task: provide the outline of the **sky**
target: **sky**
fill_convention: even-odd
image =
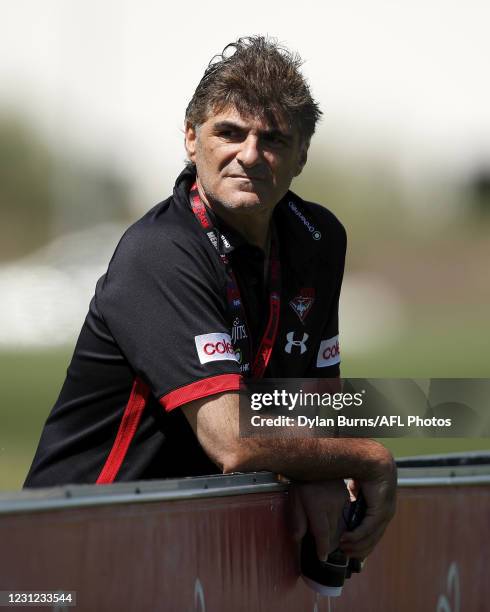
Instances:
[[[143,197],[154,203],[168,193],[184,161],[182,126],[184,110],[209,59],[237,36],[258,33],[274,36],[304,57],[304,71],[325,115],[317,133],[315,147],[329,146],[353,156],[385,154],[404,174],[415,179],[428,168],[449,173],[464,173],[476,164],[490,161],[490,85],[488,77],[490,4],[487,0],[438,0],[302,1],[250,0],[245,4],[188,1],[177,4],[154,0],[15,0],[1,0],[2,30],[0,37],[0,92],[4,107],[27,115],[63,155],[78,150],[91,159],[120,168],[137,185]]]

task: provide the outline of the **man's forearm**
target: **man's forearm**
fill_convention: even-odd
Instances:
[[[353,478],[357,480],[372,480],[385,477],[387,473],[396,471],[391,453],[380,444],[371,439],[347,438],[317,438],[251,439],[244,439],[236,455],[229,458],[231,463],[223,465],[223,472],[266,470],[283,474],[293,479],[308,481],[338,478]]]
[[[308,481],[341,478],[351,478],[359,480],[373,480],[390,478],[390,474],[396,472],[392,456],[382,445],[370,439],[352,438],[276,437],[239,437],[239,401],[247,401],[243,396],[239,398],[238,393],[225,393],[219,396],[197,400],[183,407],[183,411],[206,453],[226,473],[237,471],[255,471],[266,470],[283,474],[293,479]]]

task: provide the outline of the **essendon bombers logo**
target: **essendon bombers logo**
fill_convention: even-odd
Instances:
[[[341,361],[340,356],[340,349],[338,340],[339,336],[338,335],[329,339],[321,341],[318,354],[317,359],[316,367],[325,367],[335,365]]]
[[[196,348],[201,365],[212,361],[225,360],[238,361],[233,347],[230,335],[226,333],[210,333],[201,335],[195,337],[195,342]]]
[[[315,298],[315,292],[314,288],[301,288],[299,295],[289,302],[289,304],[293,310],[297,315],[302,323],[303,323],[311,308],[314,302]]]

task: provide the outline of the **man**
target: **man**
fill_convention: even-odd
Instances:
[[[343,550],[353,556],[364,557],[379,539],[393,513],[396,472],[391,454],[372,440],[306,439],[263,440],[238,437],[238,414],[241,384],[249,377],[309,377],[326,378],[339,377],[338,305],[345,253],[345,232],[336,218],[323,207],[305,202],[288,190],[293,177],[301,172],[320,111],[299,71],[300,59],[261,36],[232,43],[207,69],[186,111],[185,145],[190,165],[178,177],[173,196],[152,209],[123,235],[105,275],[99,281],[59,398],[47,422],[25,486],[49,486],[69,482],[96,483],[241,471],[270,470],[300,481],[317,481],[297,487],[294,501],[297,536],[301,538],[308,525],[316,537],[318,553],[323,557],[337,544],[336,526],[348,494],[342,479],[350,477],[353,491],[361,485],[368,505],[367,517],[354,533],[344,535]]]

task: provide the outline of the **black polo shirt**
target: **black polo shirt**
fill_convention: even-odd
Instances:
[[[203,451],[179,406],[192,400],[226,391],[238,390],[246,373],[232,348],[234,333],[227,292],[227,271],[217,251],[200,226],[189,204],[189,189],[196,176],[187,168],[178,178],[172,196],[155,207],[125,232],[104,275],[98,282],[59,397],[45,425],[25,486],[33,487],[75,483],[93,483],[212,474],[219,471]],[[304,201],[289,191],[273,212],[273,221],[277,231],[282,278],[279,329],[265,377],[334,377],[339,375],[338,305],[346,247],[345,231],[337,218],[323,207]],[[268,315],[268,292],[264,276],[264,254],[214,216],[221,234],[217,250],[225,246],[237,280],[254,349],[258,346]]]

